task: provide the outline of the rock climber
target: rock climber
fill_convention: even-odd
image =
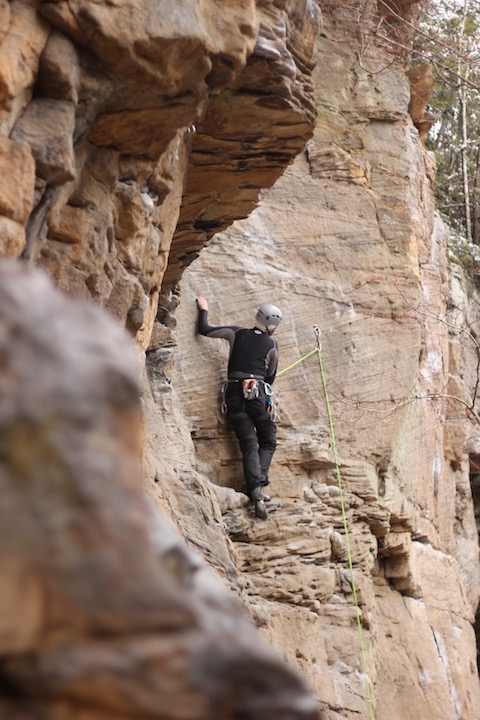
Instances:
[[[279,351],[277,342],[272,336],[282,319],[282,312],[275,305],[265,304],[261,305],[256,314],[254,327],[249,329],[236,326],[220,326],[216,327],[208,325],[208,302],[202,297],[198,297],[197,304],[199,312],[198,321],[198,333],[208,337],[226,339],[230,345],[230,353],[228,363],[228,380],[225,392],[225,398],[227,413],[238,439],[243,458],[243,467],[248,495],[255,505],[255,515],[262,520],[269,516],[264,502],[270,499],[263,489],[269,484],[268,471],[276,446],[275,408],[271,399],[271,387],[277,371]]]

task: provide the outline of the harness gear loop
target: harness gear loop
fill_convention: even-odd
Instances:
[[[222,414],[226,414],[228,409],[227,403],[226,400],[226,393],[228,385],[228,381],[222,385],[221,396],[222,400],[221,405],[221,410]]]

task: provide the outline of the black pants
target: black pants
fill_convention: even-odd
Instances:
[[[272,458],[276,448],[276,424],[271,420],[267,407],[267,397],[265,393],[263,382],[259,382],[259,397],[248,401],[243,397],[242,382],[229,382],[225,397],[227,405],[227,414],[232,424],[238,439],[243,458],[243,467],[247,488],[247,492],[249,496],[256,487],[268,484],[268,472]]]

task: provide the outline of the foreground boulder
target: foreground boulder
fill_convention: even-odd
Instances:
[[[316,704],[297,677],[260,640],[233,597],[181,543],[157,510],[147,504],[140,479],[140,412],[137,358],[129,337],[104,312],[89,303],[71,300],[56,289],[43,273],[6,260],[0,267],[0,355],[3,363],[0,390],[0,638],[0,717],[51,720],[101,720],[114,717],[205,720],[235,718],[317,718]]]

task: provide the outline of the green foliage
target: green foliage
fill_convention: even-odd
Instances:
[[[419,31],[414,39],[411,58],[413,64],[428,60],[436,71],[437,81],[430,108],[438,117],[438,122],[433,127],[427,140],[427,147],[435,153],[437,161],[436,197],[439,209],[455,232],[476,244],[480,243],[480,84],[480,0],[431,0],[428,11],[419,25]]]
[[[469,242],[461,235],[455,232],[451,232],[449,243],[449,257],[450,261],[462,266],[471,276],[480,273],[480,246]]]
[[[469,242],[464,247],[454,240],[453,255],[468,264],[472,255],[470,244],[480,244],[480,0],[377,0],[376,5],[354,0],[317,0],[326,17],[341,11],[343,21],[350,20],[352,34],[360,39],[359,64],[364,72],[373,67],[376,74],[383,70],[369,58],[369,47],[382,47],[390,57],[385,62],[385,69],[394,63],[416,65],[430,63],[436,76],[436,86],[427,111],[437,119],[426,140],[427,147],[434,152],[437,160],[436,197],[439,210],[458,238],[463,237]]]

